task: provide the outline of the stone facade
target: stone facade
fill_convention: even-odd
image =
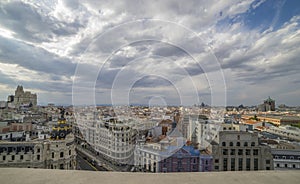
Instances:
[[[271,148],[264,145],[260,145],[258,138],[258,134],[256,133],[245,132],[237,131],[220,131],[219,134],[219,143],[212,143],[212,149],[213,153],[212,153],[214,161],[213,164],[214,165],[213,170],[216,171],[232,171],[255,170],[273,170],[273,158],[271,152]]]
[[[71,170],[76,169],[76,153],[75,149],[74,136],[71,134],[69,134],[66,139],[62,140],[50,141],[52,140],[34,141],[11,142],[3,141],[0,142],[0,167],[8,167],[35,168],[58,169],[64,169]]]
[[[13,99],[15,106],[18,107],[22,105],[30,105],[28,106],[32,105],[34,108],[37,104],[37,95],[27,91],[25,92],[24,93],[23,86],[17,86],[17,89],[15,91],[15,95]]]

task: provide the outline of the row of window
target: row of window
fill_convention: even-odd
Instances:
[[[276,164],[276,167],[279,168],[297,168],[296,165],[297,164],[278,164],[280,163]],[[300,168],[299,166],[298,168]]]
[[[64,152],[60,152],[60,158],[63,158],[64,156]],[[55,153],[53,151],[52,153],[52,158],[56,157],[55,156]],[[69,154],[70,156],[72,152],[70,151],[72,150],[69,150]]]
[[[290,156],[277,156],[277,155],[273,158],[278,159],[285,159],[296,160],[296,159],[300,160],[300,159],[299,155],[298,157]]]
[[[11,155],[11,161],[14,161],[15,159],[15,155]],[[24,159],[24,156],[22,155],[20,155],[19,159],[22,160]],[[6,160],[6,156],[4,155],[2,158],[3,162],[4,161]],[[36,159],[37,157],[37,160],[40,160],[40,155],[37,155]]]
[[[241,144],[242,143],[238,142],[237,141],[236,146],[240,147],[238,146],[241,146]],[[235,143],[231,142],[230,141],[229,146],[234,146],[234,144]],[[244,146],[247,147],[248,146],[248,142],[244,142]],[[251,142],[251,146],[255,146],[256,145],[255,142]],[[226,142],[222,142],[222,146],[226,146]]]
[[[235,171],[237,166],[237,170],[242,171],[244,168],[244,162],[243,158],[238,158],[237,163],[235,158],[231,158],[230,160],[228,158],[224,158],[223,161],[223,171],[228,171],[226,170]],[[253,170],[258,170],[259,168],[259,163],[258,158],[254,158],[253,161]],[[246,170],[251,170],[251,165],[252,163],[250,158],[246,158],[246,162],[245,167]],[[215,170],[219,170],[219,166],[217,164],[215,167]],[[266,164],[270,164],[271,162],[270,160],[266,160]],[[267,165],[266,170],[270,170],[270,166],[268,166]],[[215,163],[219,163],[219,160],[217,159],[216,158]],[[229,161],[230,161],[230,165],[229,166]]]
[[[251,152],[251,149],[246,149],[245,151],[242,149],[223,149],[222,152],[223,155],[237,155],[235,154],[240,155],[255,155],[255,156],[259,154],[259,150],[257,149],[253,149]]]

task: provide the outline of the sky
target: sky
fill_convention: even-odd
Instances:
[[[282,104],[293,106],[300,105],[300,28],[300,0],[218,0],[158,1],[126,0],[122,1],[82,0],[17,0],[0,0],[0,100],[6,100],[8,95],[13,94],[18,84],[23,86],[25,90],[37,93],[39,104],[53,103],[58,104],[109,104],[190,105],[204,103],[212,105],[257,105],[270,96],[275,99],[277,105]]]

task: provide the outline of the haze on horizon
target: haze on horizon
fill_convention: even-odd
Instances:
[[[125,103],[154,105],[173,104],[193,105],[203,102],[210,104],[213,90],[217,102],[226,96],[226,105],[257,105],[269,96],[276,100],[276,105],[283,104],[294,106],[300,105],[300,55],[300,0],[275,0],[201,1],[197,0],[185,1],[147,1],[135,0],[121,1],[77,0],[5,0],[0,2],[0,101],[5,100],[9,94],[13,94],[18,85],[23,85],[24,89],[38,94],[38,103],[72,104],[76,93],[76,103],[87,104],[94,103],[98,104]],[[224,77],[223,81],[218,77]]]

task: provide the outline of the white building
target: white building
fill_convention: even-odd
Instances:
[[[277,170],[300,170],[300,150],[298,149],[272,149],[271,151],[273,156],[274,164],[274,169]]]

